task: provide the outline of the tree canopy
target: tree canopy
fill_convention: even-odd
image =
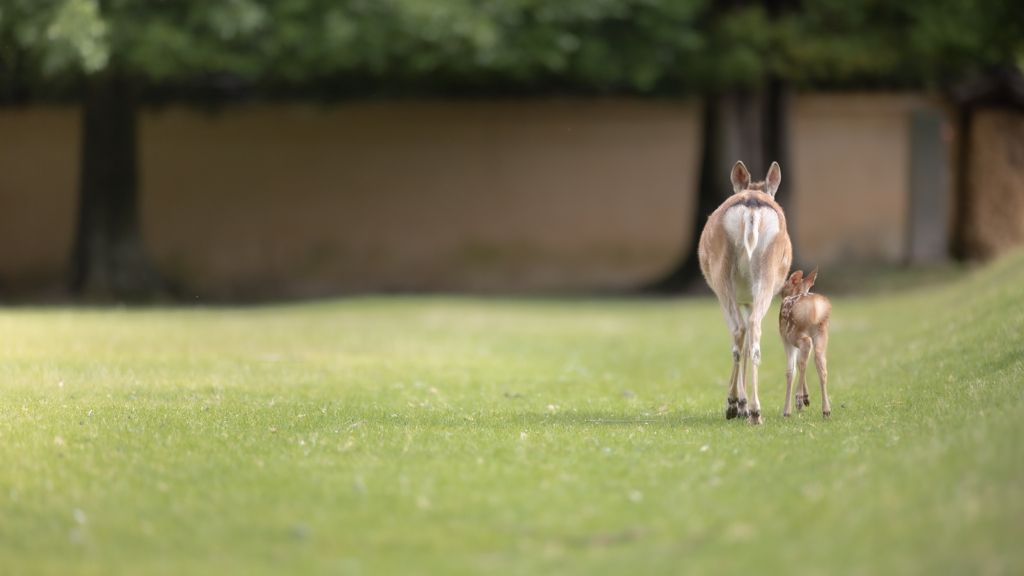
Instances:
[[[768,65],[781,76],[797,84],[806,86],[932,88],[959,75],[979,71],[991,66],[1024,62],[1024,3],[1014,0],[802,0],[799,8],[786,15],[775,26],[775,40],[767,57]]]
[[[1024,4],[1016,0],[803,0],[780,14],[772,14],[768,2],[691,0],[141,0],[0,0],[0,82],[7,91],[18,89],[31,94],[66,89],[82,76],[113,69],[154,86],[171,86],[213,74],[224,74],[255,86],[289,88],[332,83],[343,91],[425,93],[441,90],[579,91],[591,93],[690,94],[759,84],[767,73],[802,86],[869,87],[917,87],[934,85],[947,76],[1024,56]]]

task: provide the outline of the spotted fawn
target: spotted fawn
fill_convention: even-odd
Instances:
[[[795,400],[797,412],[810,405],[806,377],[806,367],[812,350],[821,385],[823,419],[828,419],[831,412],[827,392],[826,350],[828,339],[828,324],[831,308],[829,300],[823,296],[808,292],[816,279],[818,271],[816,267],[805,279],[801,270],[794,272],[782,288],[782,303],[779,321],[780,331],[787,358],[786,380],[787,384],[783,417],[791,417],[790,401],[796,369],[799,365],[799,379]]]

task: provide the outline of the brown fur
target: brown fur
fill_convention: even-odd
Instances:
[[[812,349],[821,385],[823,417],[827,419],[831,412],[827,394],[827,377],[826,354],[828,338],[828,324],[831,308],[829,300],[823,296],[808,292],[816,280],[817,272],[816,268],[804,279],[802,271],[794,272],[782,289],[783,302],[780,312],[779,327],[787,357],[787,388],[783,415],[788,418],[791,413],[790,400],[796,369],[799,365],[799,381],[797,385],[796,400],[797,412],[801,411],[803,406],[809,405],[809,396],[806,381],[806,368]]]
[[[792,259],[792,250],[782,209],[773,199],[781,180],[781,171],[777,163],[773,163],[765,182],[751,185],[749,174],[742,162],[737,162],[731,175],[735,193],[713,212],[703,230],[698,249],[700,264],[705,278],[718,297],[733,340],[733,367],[728,394],[727,417],[746,416],[747,399],[745,386],[748,359],[752,366],[750,418],[752,423],[760,423],[760,405],[757,393],[758,367],[760,363],[760,348],[761,324],[773,297],[782,287]],[[744,319],[744,309],[749,315]]]

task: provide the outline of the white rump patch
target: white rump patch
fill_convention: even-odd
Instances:
[[[779,233],[779,216],[771,207],[753,208],[742,205],[736,205],[724,213],[723,222],[729,241],[736,253],[735,267],[732,273],[738,303],[752,303],[754,290],[751,266],[750,262],[763,253]]]
[[[760,240],[758,244],[758,250],[763,251],[771,244],[779,232],[779,220],[778,215],[774,210],[767,208],[763,208],[759,210],[761,217],[761,221]]]

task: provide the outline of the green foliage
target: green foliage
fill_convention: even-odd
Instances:
[[[917,87],[934,85],[941,80],[996,64],[1014,63],[1024,55],[1024,3],[1014,0],[923,0],[909,1],[887,0],[802,0],[800,9],[781,18],[776,29],[777,45],[771,56],[769,67],[780,75],[805,85],[871,86],[876,85]]]
[[[950,285],[888,297],[834,298],[828,359],[833,417],[822,422],[816,377],[809,376],[812,405],[806,413],[783,420],[784,359],[776,329],[777,306],[765,322],[760,395],[766,424],[757,427],[723,417],[730,362],[728,333],[714,298],[669,301],[589,300],[489,300],[454,298],[368,298],[256,308],[149,310],[6,310],[0,316],[0,574],[822,574],[1015,574],[1024,558],[1018,535],[1024,511],[1024,252]]]
[[[68,0],[54,10],[52,19],[44,27],[27,26],[22,31],[22,40],[30,45],[41,44],[48,46],[42,61],[43,74],[51,74],[68,67],[79,67],[87,73],[97,72],[106,67],[109,57],[109,48],[106,42],[108,27],[101,17],[96,2],[91,0]]]
[[[495,85],[543,88],[559,86],[594,92],[665,93],[706,92],[732,86],[757,85],[768,72],[804,85],[927,86],[948,75],[1020,58],[1024,53],[1024,3],[1012,0],[804,0],[794,9],[772,18],[764,2],[744,1],[725,3],[697,0],[0,0],[0,59],[8,73],[0,79],[9,82],[15,69],[32,84],[56,83],[64,75],[93,74],[109,67],[156,84],[178,82],[209,73],[230,73],[257,85],[303,86],[353,77],[371,84],[401,84],[409,87]]]
[[[527,84],[551,78],[599,90],[649,91],[660,84],[685,81],[687,68],[701,53],[703,38],[696,27],[705,7],[703,0],[621,0],[544,2],[539,0],[351,0],[345,3],[322,0],[281,0],[273,2],[250,0],[110,0],[101,4],[102,20],[91,23],[80,18],[80,30],[70,30],[66,41],[51,42],[39,30],[68,21],[68,13],[96,13],[96,0],[53,0],[36,4],[28,0],[5,0],[3,27],[13,28],[14,47],[28,52],[49,76],[76,69],[91,74],[103,67],[96,53],[110,53],[110,65],[155,82],[171,81],[209,72],[228,72],[258,83],[309,83],[349,74],[389,81],[422,82],[438,76],[456,83],[473,81],[477,77]]]

